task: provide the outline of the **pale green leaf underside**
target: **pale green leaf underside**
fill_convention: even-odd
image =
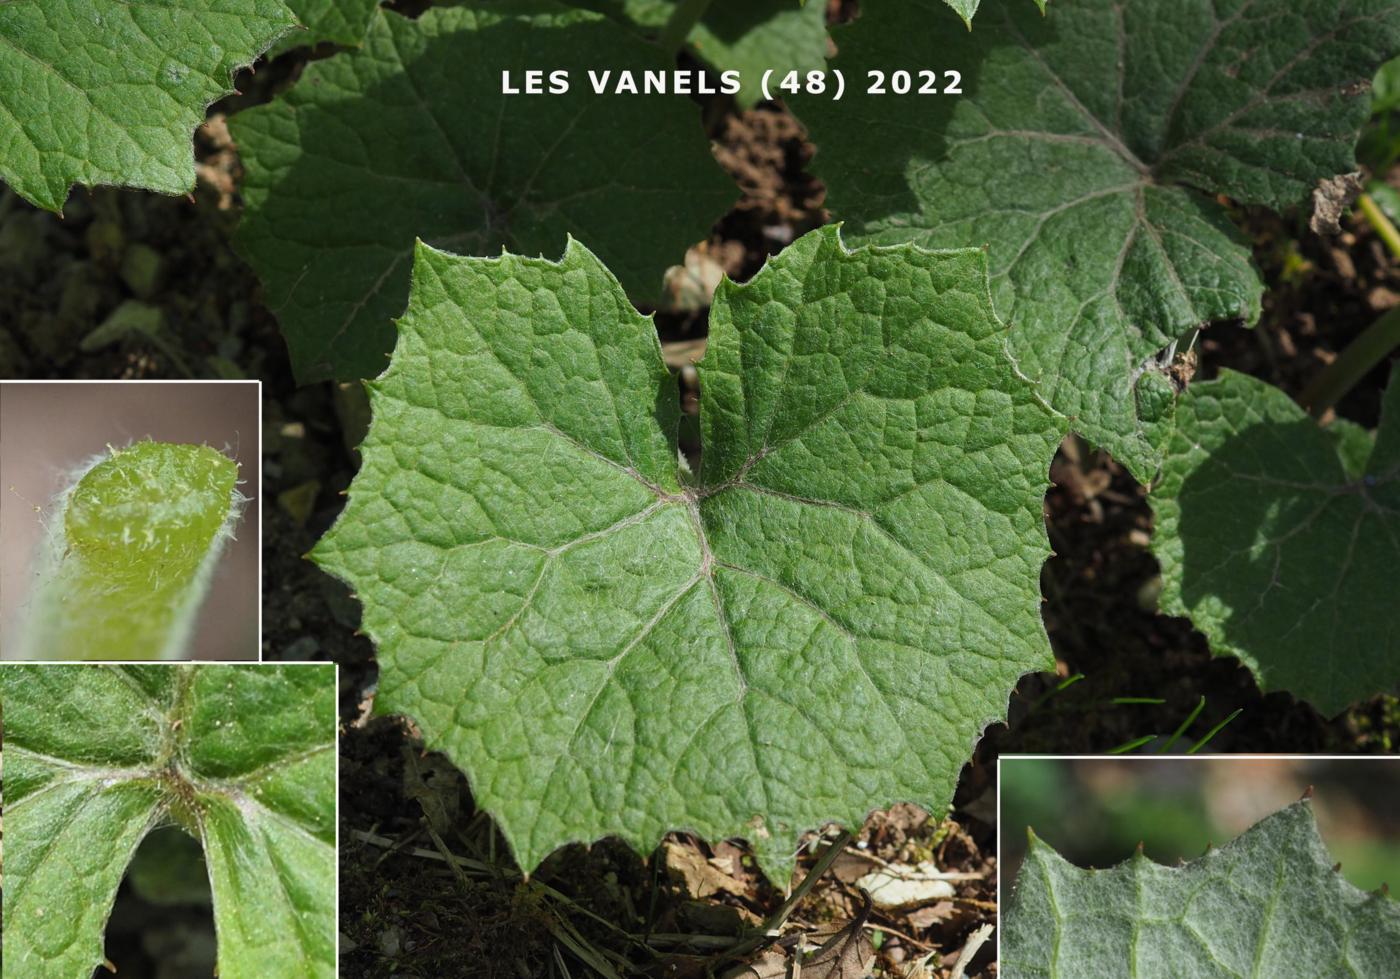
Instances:
[[[588,84],[587,70],[656,69],[667,67],[658,49],[600,15],[541,0],[530,5],[489,3],[431,10],[415,21],[385,11],[376,15],[362,49],[310,64],[297,85],[275,102],[238,115],[231,123],[247,172],[243,188],[247,208],[238,236],[239,246],[263,281],[268,305],[278,315],[299,380],[372,377],[383,371],[394,342],[393,320],[405,307],[415,238],[458,253],[557,253],[570,233],[607,244],[599,251],[637,299],[647,301],[658,295],[663,275],[731,204],[736,190],[714,163],[693,102],[674,96],[595,96]],[[570,69],[573,85],[568,95],[501,95],[502,70],[510,69],[519,85],[525,69]]]
[[[231,91],[231,73],[250,63],[296,22],[282,0],[12,0],[0,4],[0,177],[24,198],[43,208],[59,212],[71,186],[109,184],[179,194],[193,190],[195,180],[192,132],[203,120],[207,105]]]
[[[711,312],[709,349],[700,367],[705,454],[696,485],[681,481],[676,458],[677,398],[650,321],[636,314],[598,258],[572,242],[559,263],[514,257],[465,260],[420,247],[410,304],[390,370],[370,387],[374,418],[346,511],[313,556],[356,588],[381,664],[376,709],[414,717],[429,744],[461,766],[528,871],[560,844],[614,835],[647,852],[667,829],[689,828],[709,838],[747,837],[780,880],[800,832],[832,819],[857,826],[871,808],[907,798],[938,811],[984,725],[1002,716],[1016,678],[1052,662],[1039,608],[1038,574],[1048,552],[1042,512],[1048,462],[1063,430],[1005,356],[1005,330],[992,313],[981,252],[932,253],[913,248],[845,250],[834,227],[800,238],[745,286],[721,285]]]
[[[5,864],[3,959],[5,974],[43,979],[88,979],[104,960],[103,935],[118,886],[137,847],[150,829],[175,821],[202,839],[213,888],[219,974],[226,979],[260,979],[273,975],[335,976],[335,689],[333,668],[321,665],[233,666],[52,666],[2,665],[0,669],[0,705],[4,710]]]
[[[1396,631],[1395,569],[1400,567],[1400,378],[1391,377],[1381,428],[1373,448],[1348,434],[1343,444],[1316,423],[1281,390],[1246,375],[1225,371],[1217,381],[1194,385],[1183,395],[1159,483],[1149,497],[1157,516],[1153,548],[1163,569],[1162,611],[1189,617],[1217,654],[1236,656],[1254,672],[1263,690],[1287,690],[1330,717],[1356,701],[1400,685],[1400,632]]]
[[[1107,870],[1085,870],[1072,865],[1034,835],[1004,917],[1000,966],[1005,979],[1081,979],[1129,975],[1142,979],[1254,979],[1357,979],[1390,975],[1400,957],[1400,907],[1381,893],[1364,893],[1338,873],[1318,833],[1311,806],[1304,800],[1265,818],[1233,841],[1181,867],[1164,867],[1141,855]]]
[[[837,37],[840,66],[852,72],[929,65],[961,71],[963,95],[913,97],[867,96],[855,85],[842,102],[808,98],[796,104],[819,149],[813,169],[829,186],[829,205],[855,242],[914,242],[939,248],[987,243],[997,310],[1012,325],[1012,354],[1056,408],[1073,418],[1078,431],[1113,453],[1144,481],[1152,476],[1160,454],[1155,418],[1145,418],[1135,383],[1153,355],[1202,322],[1258,316],[1261,286],[1246,244],[1210,194],[1278,208],[1307,202],[1318,180],[1355,169],[1353,146],[1367,114],[1366,84],[1377,65],[1400,48],[1400,6],[1389,0],[1133,0],[1062,0],[1043,15],[1029,4],[1004,2],[982,8],[972,32],[965,32],[937,0],[877,4]]]
[[[283,37],[272,49],[270,57],[300,47],[328,43],[347,46],[358,46],[363,40],[381,0],[284,0],[296,17],[301,29],[294,30]]]
[[[762,99],[762,77],[767,70],[773,70],[772,92],[785,74],[792,71],[804,72],[825,69],[828,43],[825,6],[822,2],[800,3],[796,0],[751,0],[745,3],[712,3],[686,40],[691,51],[718,71],[738,70],[742,84],[736,101],[748,108]],[[652,34],[664,27],[677,5],[676,0],[574,0],[573,5],[584,7],[633,24]]]

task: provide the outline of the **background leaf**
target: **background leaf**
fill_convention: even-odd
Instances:
[[[688,50],[718,71],[739,70],[742,84],[736,101],[747,109],[762,100],[762,79],[766,69],[774,70],[774,92],[778,81],[789,71],[804,72],[825,69],[828,46],[825,3],[815,0],[804,4],[796,0],[750,0],[744,3],[713,2],[687,39]],[[572,0],[571,5],[592,9],[636,26],[652,36],[664,26],[677,6],[676,0]]]
[[[104,959],[102,936],[117,888],[139,842],[156,827],[173,821],[202,840],[213,886],[219,974],[227,979],[260,979],[269,975],[335,976],[335,691],[333,667],[322,665],[39,666],[0,664],[0,702],[4,707],[5,817],[4,963],[6,974],[62,979],[88,979]]]
[[[1044,842],[1033,838],[1004,918],[1000,968],[1007,979],[1128,975],[1156,979],[1186,975],[1210,979],[1253,975],[1295,979],[1347,975],[1385,975],[1400,954],[1400,909],[1382,893],[1363,893],[1338,874],[1318,833],[1310,805],[1303,800],[1263,820],[1230,843],[1180,867],[1162,867],[1141,855],[1108,870],[1083,870],[1066,862]]]
[[[182,195],[196,185],[191,133],[203,120],[207,105],[231,91],[231,73],[251,62],[296,22],[281,0],[15,0],[0,4],[0,177],[22,196],[40,207],[59,212],[72,184],[111,184]]]
[[[299,47],[328,43],[355,47],[361,44],[381,0],[286,0],[303,29],[290,32],[275,45],[271,53],[275,55]]]
[[[372,377],[383,371],[393,340],[392,318],[404,311],[414,238],[463,254],[558,251],[569,232],[605,243],[599,250],[639,302],[657,297],[666,267],[677,264],[737,194],[712,159],[694,103],[677,96],[595,96],[585,71],[666,68],[659,50],[603,17],[543,1],[529,4],[488,3],[430,10],[415,22],[393,13],[378,13],[362,49],[311,64],[295,87],[272,104],[237,115],[230,124],[248,170],[243,189],[247,207],[237,242],[264,283],[267,304],[279,317],[299,380]],[[501,95],[502,70],[520,73],[543,66],[572,71],[569,95]]]
[[[982,10],[970,34],[935,0],[877,4],[837,36],[840,66],[853,75],[930,65],[960,71],[964,95],[868,96],[856,84],[841,103],[809,98],[794,101],[819,149],[812,169],[829,187],[829,206],[855,242],[912,242],[945,248],[987,243],[998,312],[1012,324],[1012,354],[1056,408],[1075,419],[1076,428],[1146,482],[1159,461],[1152,420],[1141,420],[1135,384],[1153,356],[1196,326],[1218,319],[1257,319],[1262,288],[1246,243],[1212,195],[1278,208],[1307,203],[1318,180],[1355,169],[1353,147],[1367,115],[1366,83],[1379,64],[1400,48],[1400,7],[1388,0],[1300,0],[1286,5],[1204,0],[1063,0],[1044,16],[1029,4],[1004,2]]]
[[[1006,358],[1003,327],[992,313],[981,252],[930,253],[912,248],[845,251],[834,226],[803,236],[745,285],[721,284],[711,311],[709,349],[701,365],[703,452],[698,485],[684,485],[676,468],[677,392],[662,363],[652,323],[636,314],[598,259],[575,242],[559,263],[524,258],[461,259],[420,247],[409,309],[390,370],[370,387],[374,418],[347,509],[313,556],[358,591],[381,664],[376,710],[414,717],[426,741],[469,773],[476,801],[495,815],[525,870],[563,843],[615,834],[645,852],[669,829],[685,827],[712,839],[748,837],[769,872],[783,880],[798,833],[832,819],[857,826],[871,808],[910,798],[935,811],[946,804],[973,741],[998,717],[1018,676],[1052,663],[1039,608],[1039,571],[1048,553],[1042,510],[1049,460],[1064,429]]]
[[[944,0],[964,21],[970,29],[973,18],[981,4],[982,0]],[[1047,0],[1034,0],[1039,10],[1043,13],[1046,7]]]
[[[1355,701],[1400,684],[1400,636],[1395,631],[1393,570],[1400,562],[1400,385],[1393,374],[1375,448],[1359,443],[1352,432],[1340,443],[1279,389],[1246,375],[1225,371],[1218,380],[1191,386],[1179,401],[1176,425],[1159,482],[1149,497],[1158,519],[1152,545],[1163,571],[1162,609],[1168,614],[1189,616],[1217,654],[1236,656],[1255,673],[1262,690],[1286,689],[1331,717]]]

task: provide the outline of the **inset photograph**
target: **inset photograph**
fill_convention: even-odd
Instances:
[[[337,668],[332,664],[54,664],[0,663],[0,707],[3,711],[4,812],[3,971],[5,976],[74,979],[107,976],[329,979],[336,974],[337,800]]]
[[[1000,969],[1005,979],[1095,977],[1249,976],[1390,975],[1400,957],[1400,908],[1387,887],[1400,881],[1400,759],[1390,757],[1222,756],[1160,759],[1004,757],[999,761],[1001,886]]]
[[[28,382],[0,381],[0,658],[11,660],[256,660],[260,641],[260,384],[255,381],[165,382]]]

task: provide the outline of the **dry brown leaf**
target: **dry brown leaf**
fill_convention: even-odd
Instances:
[[[813,956],[801,964],[800,971],[802,979],[865,979],[873,965],[875,950],[864,926],[868,920],[873,906],[870,895],[866,894],[864,908],[851,922],[819,948]]]
[[[683,886],[689,896],[699,899],[706,898],[718,893],[725,893],[737,896],[744,896],[748,888],[745,882],[722,869],[720,863],[730,861],[707,860],[696,848],[668,839],[662,846],[664,864],[670,876]]]
[[[403,771],[404,796],[418,802],[433,829],[440,834],[446,834],[456,822],[460,812],[460,801],[456,771],[438,755],[421,756],[417,750],[406,744],[403,747],[404,766]]]

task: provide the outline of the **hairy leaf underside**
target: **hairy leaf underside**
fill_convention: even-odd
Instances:
[[[1320,837],[1310,804],[1304,800],[1264,819],[1231,842],[1179,867],[1164,867],[1141,855],[1105,871],[1074,867],[1034,834],[1004,917],[1000,967],[1006,979],[1083,979],[1131,975],[1140,979],[1242,979],[1267,976],[1276,979],[1336,979],[1390,975],[1400,957],[1400,908],[1383,893],[1364,893],[1337,871]]]

